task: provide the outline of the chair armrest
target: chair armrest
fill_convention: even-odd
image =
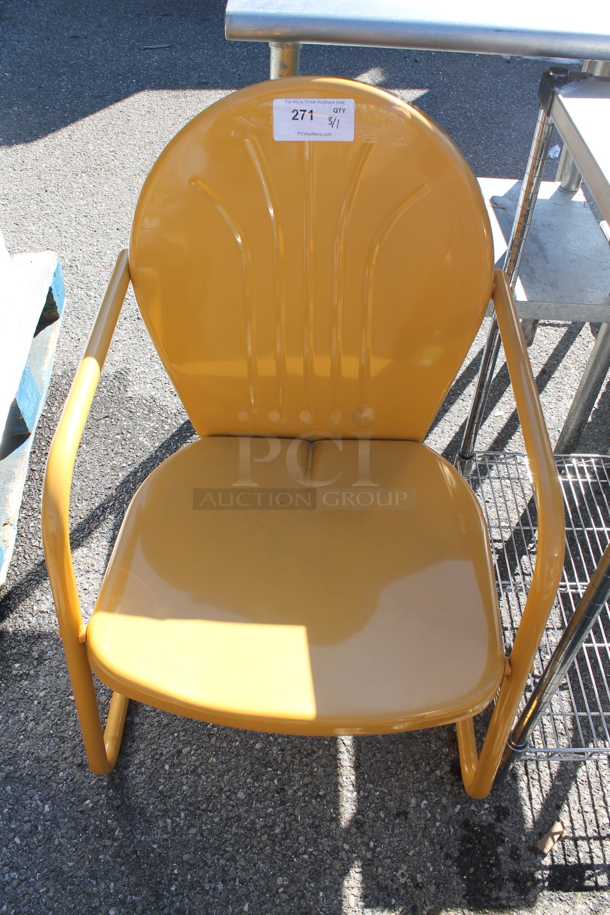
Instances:
[[[47,566],[58,615],[61,635],[65,646],[82,640],[84,631],[71,554],[69,535],[69,510],[71,485],[76,455],[104,363],[130,280],[128,254],[125,249],[119,254],[114,270],[88,342],[87,348],[74,379],[50,448],[44,483],[42,506],[42,533]]]
[[[457,723],[464,782],[468,795],[478,798],[486,797],[491,789],[549,614],[556,595],[562,572],[565,544],[565,516],[562,492],[536,386],[511,291],[504,271],[495,270],[494,304],[530,466],[538,516],[538,540],[535,570],[510,659],[510,663],[500,689],[484,745],[478,759],[472,720]]]
[[[525,343],[513,298],[505,273],[496,269],[495,278],[494,305],[521,425],[533,483],[538,517],[538,539],[535,569],[528,597],[511,656],[512,676],[522,669],[524,682],[529,672],[561,578],[565,546],[565,512],[561,485]]]

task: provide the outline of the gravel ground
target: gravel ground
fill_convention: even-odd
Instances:
[[[85,763],[41,550],[39,507],[44,463],[50,439],[117,253],[126,243],[137,194],[152,163],[173,134],[196,113],[227,92],[267,77],[267,47],[225,42],[221,0],[105,0],[5,0],[0,4],[2,121],[0,125],[1,225],[11,252],[54,249],[61,258],[69,298],[49,398],[35,441],[20,522],[19,540],[0,608],[0,912],[27,914],[72,912],[129,915],[133,913],[369,913],[601,913],[610,909],[608,763],[527,763],[483,803],[468,800],[460,783],[454,730],[444,729],[379,738],[311,739],[266,736],[213,727],[131,704],[119,764],[108,778],[92,776]],[[76,571],[85,611],[90,612],[125,505],[150,470],[194,435],[145,333],[132,298],[127,299],[84,437],[76,471],[72,516]],[[400,51],[305,48],[302,70],[362,78],[415,98],[456,139],[477,174],[516,178],[522,174],[536,115],[536,90],[543,61]],[[598,327],[552,323],[542,324],[531,352],[551,433],[556,438]],[[467,410],[483,341],[480,335],[429,437],[434,447],[454,456]],[[497,373],[481,445],[518,450],[519,434],[504,368]],[[581,442],[582,451],[607,451],[609,395],[604,391]],[[558,818],[567,834],[551,854],[542,858],[535,844]]]

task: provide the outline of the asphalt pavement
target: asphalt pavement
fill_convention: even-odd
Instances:
[[[171,137],[200,110],[239,87],[268,78],[267,46],[226,42],[223,32],[224,4],[218,0],[19,0],[0,3],[0,225],[11,252],[53,249],[60,255],[68,299],[50,392],[34,445],[14,556],[0,608],[0,913],[103,913],[107,915],[229,915],[236,912],[395,915],[474,913],[602,913],[610,910],[610,818],[607,762],[522,764],[485,802],[471,802],[461,787],[454,729],[446,728],[378,738],[312,739],[258,735],[193,722],[131,703],[118,767],[109,777],[93,776],[86,766],[40,543],[40,495],[48,445],[118,252],[128,244],[130,223],[140,188],[152,164]],[[74,559],[84,611],[90,613],[125,507],[139,484],[156,465],[195,435],[166,377],[130,295],[121,316],[77,461],[72,506]],[[538,60],[393,50],[305,47],[301,72],[360,78],[400,93],[429,112],[457,142],[477,175],[518,178],[523,172],[537,111],[536,90],[545,62]],[[531,353],[551,434],[555,440],[599,327],[542,323]],[[480,333],[428,441],[451,458],[460,440],[484,341]],[[504,368],[495,380],[481,445],[519,450],[521,442]],[[607,451],[609,394],[604,390],[581,442],[582,451]],[[536,843],[558,819],[566,825],[565,837],[543,858]],[[100,701],[105,707],[109,692],[100,685]]]

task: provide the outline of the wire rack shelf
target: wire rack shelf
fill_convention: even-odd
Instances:
[[[533,573],[536,553],[537,517],[527,456],[520,453],[480,453],[475,454],[473,470],[467,478],[481,501],[488,523],[499,593],[505,644],[510,649],[517,629]],[[610,539],[610,455],[556,455],[566,508],[566,556],[560,588],[543,637],[526,696],[530,692],[548,660],[577,605]],[[549,757],[574,760],[595,756],[610,756],[610,606],[606,605],[585,641],[568,673],[533,733],[523,759]]]

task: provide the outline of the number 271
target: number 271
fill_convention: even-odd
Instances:
[[[313,120],[313,110],[299,109],[292,109],[292,121],[304,120],[307,114],[310,120]]]

